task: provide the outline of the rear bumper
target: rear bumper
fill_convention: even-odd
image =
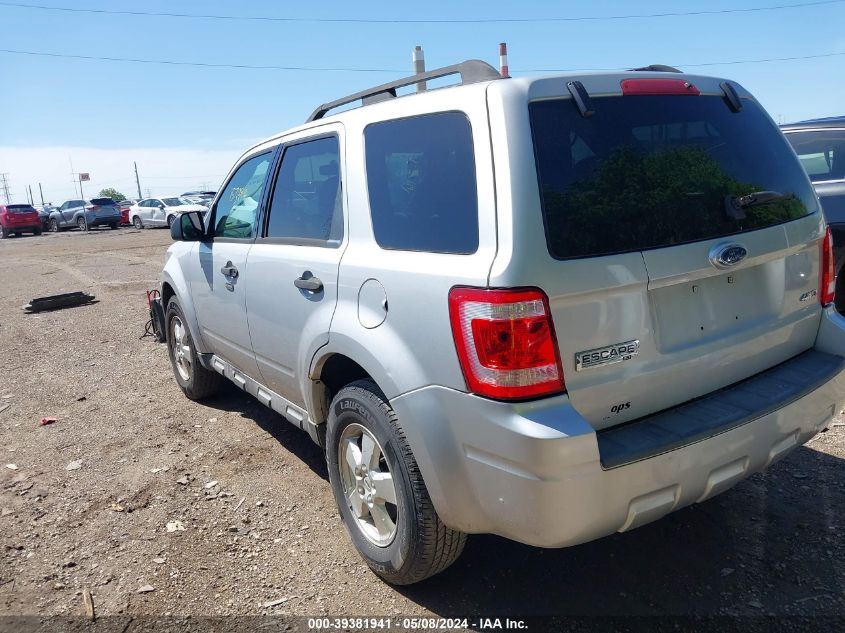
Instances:
[[[8,231],[13,232],[17,231],[20,232],[31,232],[41,229],[41,224],[39,220],[35,222],[17,223],[7,223],[2,225],[2,228],[4,228]]]
[[[599,438],[591,426],[576,412],[565,395],[536,402],[515,404],[495,402],[442,387],[427,387],[395,398],[392,402],[410,442],[439,515],[448,526],[470,533],[490,532],[535,546],[558,547],[578,544],[619,531],[626,531],[654,520],[674,510],[719,494],[744,478],[766,468],[827,426],[842,404],[845,391],[845,373],[839,365],[810,387],[789,399],[717,434],[612,468],[603,467]],[[815,349],[821,353],[845,357],[845,320],[830,308],[825,311]]]
[[[119,224],[121,220],[120,214],[117,214],[105,216],[96,216],[90,214],[86,216],[87,225],[91,227],[114,224]]]

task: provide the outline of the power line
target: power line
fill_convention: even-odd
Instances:
[[[215,68],[222,68],[268,70],[327,72],[405,72],[405,70],[391,69],[379,69],[332,67],[311,67],[289,66],[208,63],[167,60],[157,60],[134,58],[102,57],[71,54],[63,54],[38,51],[32,51],[5,49],[0,49],[0,53],[4,53],[61,58],[68,58],[88,60],[153,64],[158,64]]]
[[[97,14],[164,17],[178,18],[299,23],[359,23],[382,24],[457,24],[512,23],[569,22],[639,19],[692,16],[715,15],[781,10],[843,3],[845,0],[817,0],[808,2],[757,7],[640,14],[626,14],[606,16],[583,16],[532,18],[478,18],[456,19],[339,18],[257,16],[244,16],[220,14],[192,14],[182,13],[61,7],[47,5],[7,2],[0,2],[0,6],[51,11]]]
[[[54,53],[47,52],[4,49],[0,49],[0,53],[75,59],[94,61],[122,62],[215,68],[320,72],[405,73],[407,69],[365,68],[283,66],[267,65],[225,64],[132,58],[104,57]],[[697,67],[746,64],[804,60],[843,56],[845,52],[831,52],[818,54],[799,56],[781,57],[690,63],[673,63],[672,65],[683,67]],[[614,68],[554,68],[514,70],[513,72],[525,73],[530,72],[569,72],[581,70],[615,71],[625,69],[623,66]]]

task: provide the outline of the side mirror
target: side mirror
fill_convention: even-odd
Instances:
[[[158,205],[158,207],[161,211],[162,210],[165,208],[165,205],[162,204]]]
[[[177,220],[173,222],[170,228],[171,236],[174,241],[201,241],[205,236],[205,229],[203,217],[201,212],[186,212],[178,216]]]

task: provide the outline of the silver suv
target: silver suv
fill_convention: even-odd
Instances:
[[[831,239],[809,180],[777,126],[747,90],[734,83],[658,67],[615,73],[503,79],[486,63],[471,61],[377,87],[319,107],[304,124],[250,148],[233,168],[207,214],[187,213],[172,228],[173,238],[161,279],[170,355],[177,383],[191,400],[211,396],[226,378],[309,434],[326,452],[331,485],[344,523],[358,551],[375,572],[393,584],[415,583],[446,568],[461,554],[467,533],[493,533],[539,547],[564,547],[637,527],[690,504],[704,501],[768,466],[825,428],[842,404],[845,363],[845,320],[834,311]],[[456,73],[460,84],[397,97],[398,88]],[[361,100],[362,106],[326,116],[332,110]]]

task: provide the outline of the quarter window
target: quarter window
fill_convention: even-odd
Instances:
[[[339,146],[337,137],[328,137],[292,145],[285,149],[273,194],[266,237],[317,240],[339,244],[343,234],[342,194],[339,164]]]
[[[845,179],[845,130],[832,129],[814,131],[792,132],[785,135],[797,154],[802,165],[813,182]]]
[[[375,240],[383,248],[388,249],[466,254],[475,252],[478,247],[478,216],[475,166],[471,128],[467,117],[462,113],[446,112],[372,124],[365,128],[366,159],[369,199]]]
[[[265,185],[267,173],[272,160],[272,152],[266,152],[248,160],[239,167],[229,181],[219,197],[214,212],[214,237],[246,239],[254,237],[259,206]]]

